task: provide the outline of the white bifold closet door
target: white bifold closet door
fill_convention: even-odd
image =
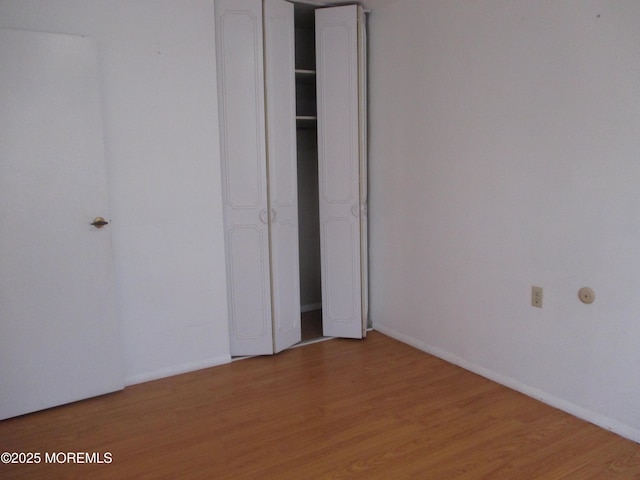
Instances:
[[[221,154],[230,326],[231,355],[272,354],[301,341],[298,234],[295,81],[295,33],[293,4],[283,0],[216,0],[215,7]],[[362,338],[364,330],[362,267],[361,223],[364,210],[362,198],[361,155],[359,126],[362,103],[359,90],[358,51],[358,15],[362,15],[355,6],[316,10],[318,34],[317,63],[327,71],[318,75],[319,110],[318,115],[320,188],[323,308],[324,335]]]
[[[364,16],[361,7],[352,5],[315,10],[318,135],[319,195],[323,321],[323,335],[361,339],[366,333],[366,297],[363,293],[366,283],[366,197],[365,144],[364,138],[365,126],[359,124],[364,121],[364,92],[360,85],[365,75],[359,58],[364,58],[364,40],[364,25],[358,20]]]
[[[216,33],[223,189],[230,319],[230,346],[232,355],[270,354],[291,346],[301,339],[300,314],[295,123],[294,46],[293,4],[275,0],[265,1],[264,33],[262,1],[258,0],[217,0],[216,5]],[[270,60],[265,71],[263,44]],[[265,108],[265,82],[268,90],[269,108]]]
[[[264,30],[266,99],[269,200],[272,214],[271,221],[271,251],[274,351],[278,352],[300,341],[301,335],[298,212],[295,83],[295,59],[294,8],[292,3],[282,0],[264,0]]]

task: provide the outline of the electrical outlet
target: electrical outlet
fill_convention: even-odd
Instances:
[[[535,307],[542,308],[543,304],[543,288],[541,287],[536,286],[532,286],[531,293],[531,305]]]

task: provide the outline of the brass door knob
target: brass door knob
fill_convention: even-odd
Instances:
[[[106,221],[103,217],[96,217],[90,225],[91,225],[97,228],[101,228],[108,224],[110,222]]]

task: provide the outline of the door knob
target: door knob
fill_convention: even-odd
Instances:
[[[97,228],[101,228],[108,224],[110,222],[106,221],[103,217],[96,217],[90,225],[91,225]]]
[[[354,203],[351,209],[351,211],[352,215],[357,218],[360,216],[360,204],[358,203]]]
[[[267,209],[262,209],[259,215],[260,220],[265,224],[268,224],[268,214]]]

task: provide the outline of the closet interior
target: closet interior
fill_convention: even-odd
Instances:
[[[316,78],[315,25],[314,6],[303,4],[294,4],[295,47],[296,133],[297,155],[298,220],[300,276],[300,294],[302,343],[322,337],[322,316],[321,312],[322,302],[318,172],[317,113]]]

